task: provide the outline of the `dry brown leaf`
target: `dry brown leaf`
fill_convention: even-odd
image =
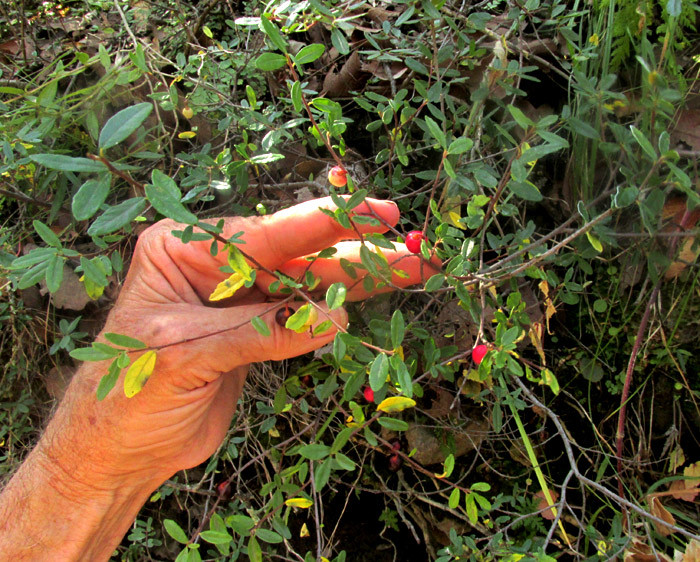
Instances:
[[[674,128],[671,132],[672,140],[681,141],[687,144],[694,150],[700,150],[700,109],[686,109],[680,111],[678,120]]]
[[[685,552],[680,559],[679,562],[700,562],[700,542],[694,539],[690,539],[692,540],[687,544]]]
[[[540,322],[535,322],[530,325],[529,334],[530,340],[532,344],[536,349],[543,365],[546,365],[546,359],[543,346],[544,334],[544,324]]]
[[[671,197],[664,205],[662,212],[662,217],[669,220],[669,224],[662,230],[665,232],[681,232],[685,230],[694,228],[700,219],[700,209],[695,209],[688,212],[685,197]],[[678,239],[681,246],[676,259],[667,270],[665,274],[665,279],[672,279],[677,277],[690,263],[694,263],[697,258],[700,251],[700,245],[696,244],[694,237],[683,239]]]
[[[627,550],[625,550],[623,558],[624,562],[672,562],[670,558],[654,549],[637,538],[632,538],[631,545]]]
[[[684,475],[687,479],[673,481],[669,487],[672,497],[693,503],[700,492],[700,460],[688,466],[684,470]]]
[[[670,525],[675,525],[676,523],[675,519],[671,513],[665,508],[657,496],[649,496],[650,513],[666,522]],[[661,535],[665,537],[675,532],[675,530],[668,526],[655,521],[653,522],[657,532]]]
[[[357,51],[353,51],[338,72],[330,72],[325,76],[323,84],[323,89],[327,97],[334,98],[347,96],[350,91],[361,89],[369,77],[367,73],[363,72],[360,58]]]
[[[535,497],[539,498],[537,509],[541,510],[540,515],[546,520],[552,521],[556,517],[554,508],[547,509],[549,504],[545,496],[544,491],[541,490],[535,494]],[[559,497],[557,491],[549,490],[550,495],[553,503],[557,502]]]

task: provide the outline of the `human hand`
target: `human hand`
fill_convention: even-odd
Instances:
[[[224,309],[207,305],[207,299],[218,283],[229,276],[218,269],[226,263],[226,251],[211,257],[209,241],[184,244],[170,233],[179,225],[165,220],[146,230],[139,239],[124,286],[103,330],[135,337],[158,351],[155,371],[141,392],[128,400],[120,390],[114,390],[103,402],[96,402],[95,391],[105,366],[85,365],[68,393],[68,419],[90,419],[89,437],[83,428],[77,437],[84,445],[75,449],[97,466],[96,472],[113,481],[139,479],[156,486],[180,469],[192,467],[206,460],[221,443],[230,424],[250,362],[290,358],[319,348],[333,340],[338,326],[345,327],[348,318],[342,307],[329,313],[335,327],[317,336],[288,330],[275,322],[276,305],[267,291],[271,276],[259,270],[254,288],[239,290]],[[310,268],[321,281],[316,290],[322,295],[330,284],[343,280],[348,287],[348,299],[356,300],[368,297],[360,282],[350,279],[340,266],[340,257],[359,263],[360,242],[340,242],[366,233],[387,231],[387,226],[356,225],[356,229],[344,229],[318,208],[336,209],[329,198],[307,202],[267,217],[226,219],[224,239],[243,230],[241,250],[269,271],[281,271],[292,277],[302,274],[310,265],[303,257],[337,244],[338,252],[333,258],[314,261]],[[403,288],[435,274],[435,268],[397,243],[394,251],[382,250],[391,265],[406,272],[406,277],[393,276],[392,283]],[[393,202],[368,199],[352,213],[378,216],[389,226],[398,223],[399,211]],[[261,336],[249,323],[254,316],[260,316],[271,330],[271,336]],[[318,324],[324,321],[327,308],[321,303]],[[70,471],[80,473],[72,463]]]

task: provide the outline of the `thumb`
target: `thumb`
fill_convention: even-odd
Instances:
[[[317,316],[309,326],[305,326],[299,333],[284,326],[287,315],[277,313],[286,305],[276,305],[269,303],[262,303],[220,309],[208,308],[198,311],[194,326],[190,323],[191,333],[213,334],[187,344],[188,352],[193,361],[217,375],[243,365],[268,360],[281,360],[301,355],[315,350],[331,342],[334,338],[339,326],[343,328],[347,325],[347,313],[342,307],[329,311],[326,303],[320,303],[314,308],[317,312]],[[292,313],[302,307],[301,302],[287,305]],[[323,324],[328,327],[315,334],[314,330]]]

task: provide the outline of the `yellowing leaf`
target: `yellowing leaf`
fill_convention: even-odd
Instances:
[[[232,296],[245,284],[245,280],[240,273],[233,273],[229,278],[219,283],[209,297],[209,301],[218,301]]]
[[[387,398],[380,403],[377,407],[377,410],[387,413],[391,413],[403,411],[405,409],[413,407],[416,405],[416,401],[410,398],[397,396]]]
[[[190,139],[196,137],[196,132],[192,131],[186,131],[178,134],[178,138],[181,139]]]
[[[599,253],[603,252],[603,247],[600,241],[589,231],[587,231],[586,234],[587,237],[589,242],[594,249]]]
[[[305,522],[302,526],[299,537],[304,538],[310,536],[310,534],[307,526]]]
[[[547,368],[544,368],[541,373],[541,380],[540,384],[548,385],[554,394],[559,394],[560,388],[557,379],[553,372]]]
[[[242,253],[235,245],[231,244],[229,247],[228,258],[228,264],[233,270],[235,272],[241,275],[246,282],[251,281],[253,269],[250,267]]]
[[[146,352],[133,362],[126,374],[124,381],[124,393],[129,399],[140,392],[150,376],[153,373],[156,361],[156,353],[153,349]]]
[[[97,284],[90,279],[84,275],[79,278],[79,282],[82,282],[88,295],[92,300],[96,300],[100,298],[104,291],[105,287],[101,285]]]
[[[299,497],[297,498],[290,498],[285,501],[285,505],[292,507],[302,508],[303,509],[307,509],[314,504],[310,499]]]
[[[285,327],[298,333],[303,333],[318,320],[318,312],[315,307],[307,303],[299,308],[296,312],[289,317],[285,323]]]
[[[540,357],[540,359],[543,365],[546,365],[546,359],[543,346],[544,330],[544,325],[540,322],[533,322],[529,329],[529,335],[531,342],[536,349]]]
[[[466,231],[466,227],[461,221],[461,217],[459,212],[453,211],[448,212],[448,217],[453,226]]]

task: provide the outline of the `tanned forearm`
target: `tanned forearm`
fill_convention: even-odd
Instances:
[[[5,560],[22,561],[97,561],[108,560],[151,492],[144,489],[117,488],[110,490],[98,490],[67,484],[65,479],[56,476],[56,467],[51,466],[51,460],[41,458],[41,452],[34,451],[10,482],[0,498],[0,550]]]
[[[114,458],[110,458],[108,419],[97,408],[101,407],[78,391],[80,401],[68,399],[61,404],[36,447],[0,494],[0,552],[3,560],[22,561],[97,561],[108,560],[149,496],[164,479],[164,475],[136,474],[115,474],[111,468]]]

